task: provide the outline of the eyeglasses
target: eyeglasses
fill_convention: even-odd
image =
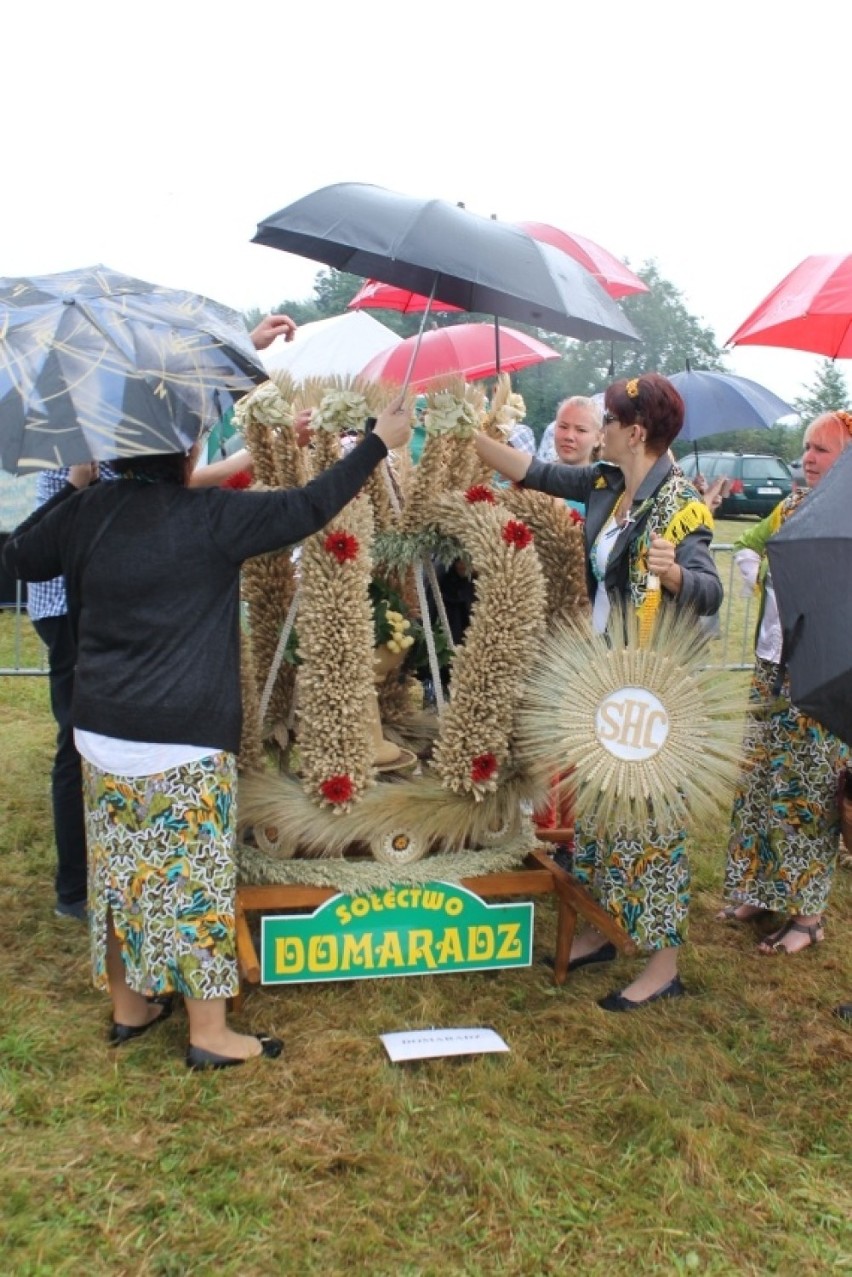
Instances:
[[[602,419],[602,423],[604,427],[610,425],[608,424],[616,423],[620,424],[618,416],[610,411],[604,411]]]

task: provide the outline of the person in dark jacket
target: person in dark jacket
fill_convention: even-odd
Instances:
[[[10,535],[2,557],[10,574],[38,582],[63,574],[78,651],[70,718],[83,763],[89,872],[89,922],[95,983],[111,995],[114,1013],[108,1040],[116,1046],[139,1036],[170,1015],[172,994],[184,995],[189,1019],[188,1067],[219,1068],[282,1051],[278,1038],[239,1034],[226,1025],[226,1000],[238,992],[234,921],[236,756],[241,738],[239,577],[243,560],[293,544],[318,531],[353,498],[390,449],[408,445],[411,417],[399,401],[381,413],[373,431],[343,459],[301,489],[260,492],[187,487],[195,451],[118,462],[119,480],[90,485],[92,466],[71,467],[69,483]]]
[[[475,443],[481,459],[511,480],[533,489],[583,502],[586,508],[587,581],[595,631],[604,632],[614,601],[636,610],[641,634],[659,607],[687,609],[699,616],[713,615],[721,605],[723,590],[711,552],[712,517],[696,489],[673,463],[667,451],[683,425],[684,403],[671,381],[654,373],[613,383],[606,391],[601,461],[591,466],[546,464],[479,435]],[[598,1001],[606,1011],[629,1011],[661,999],[679,996],[685,991],[677,973],[678,952],[685,941],[689,886],[684,834],[664,836],[651,822],[643,836],[618,828],[602,839],[578,823],[573,868],[574,877],[589,886],[649,960],[632,984]],[[615,959],[615,947],[592,927],[576,936],[568,970]]]
[[[69,620],[64,579],[58,577],[52,580],[33,583],[28,592],[28,615],[47,652],[49,689],[51,708],[58,729],[51,779],[54,835],[57,855],[55,914],[59,917],[74,919],[84,923],[87,919],[87,859],[80,756],[75,745],[71,713],[76,657],[76,639]],[[296,334],[296,324],[288,315],[271,314],[264,317],[249,335],[257,350],[267,349],[278,337],[291,342]],[[41,505],[58,492],[68,480],[68,467],[39,472],[36,487],[36,506]],[[220,482],[217,468],[204,479],[201,471],[195,471],[195,480],[200,483]],[[115,477],[110,467],[101,465],[97,476],[101,479]]]

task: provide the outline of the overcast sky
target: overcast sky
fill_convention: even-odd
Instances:
[[[0,208],[0,276],[52,272],[100,262],[159,283],[198,291],[242,309],[310,295],[318,264],[249,243],[259,220],[318,187],[341,181],[370,182],[412,195],[462,201],[478,214],[545,222],[587,236],[636,267],[651,257],[722,344],[778,281],[808,254],[852,251],[852,170],[849,163],[851,6],[841,0],[812,0],[792,8],[758,0],[695,3],[553,0],[387,0],[224,3],[220,0],[150,0],[145,4],[52,1],[6,6],[2,79],[4,187]],[[813,379],[819,360],[799,352],[748,347],[733,352],[729,366],[790,400]]]

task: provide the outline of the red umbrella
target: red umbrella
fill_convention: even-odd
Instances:
[[[430,330],[417,337],[408,338],[389,350],[376,355],[362,368],[360,376],[373,381],[385,380],[401,385],[405,383],[413,352],[417,351],[409,382],[412,389],[420,389],[432,381],[455,374],[469,381],[481,380],[495,375],[498,371],[494,329],[488,323],[471,323]],[[534,338],[513,328],[500,327],[499,372],[516,371],[543,361],[560,358],[559,352]]]
[[[834,254],[807,257],[765,298],[728,341],[728,345],[754,345],[783,347],[812,352],[831,358],[852,358],[852,255]]]
[[[406,313],[419,313],[429,309],[437,311],[462,313],[461,307],[444,303],[438,300],[432,301],[431,308],[427,296],[380,282],[376,280],[367,280],[347,305],[347,309],[386,309]]]
[[[648,286],[621,261],[593,241],[574,233],[566,232],[547,224],[529,221],[524,221],[516,224],[535,239],[548,244],[566,253],[592,274],[611,297],[616,299],[632,294],[649,292]]]

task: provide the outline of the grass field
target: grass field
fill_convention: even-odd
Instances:
[[[852,1271],[851,1030],[830,1014],[835,1003],[852,999],[852,872],[838,872],[824,944],[790,960],[756,957],[753,931],[715,924],[724,855],[725,820],[695,838],[691,941],[682,966],[690,997],[631,1016],[605,1015],[593,1000],[630,980],[629,961],[577,973],[559,990],[541,963],[523,971],[258,990],[249,994],[237,1021],[246,1028],[277,1031],[287,1041],[284,1059],[212,1075],[192,1075],[184,1069],[185,1020],[181,1012],[154,1034],[114,1052],[105,1047],[108,1004],[90,988],[85,929],[54,917],[48,779],[53,731],[45,678],[0,678],[0,873],[4,911],[0,957],[3,994],[0,1039],[0,1192],[3,1204],[2,1272],[17,1277],[303,1273],[436,1274],[821,1274]],[[398,1067],[388,1063],[377,1035],[396,1028],[492,1024],[512,1047],[508,1055]],[[555,918],[551,905],[536,904],[536,956],[552,950]],[[0,664],[9,660],[10,618],[0,616]]]

